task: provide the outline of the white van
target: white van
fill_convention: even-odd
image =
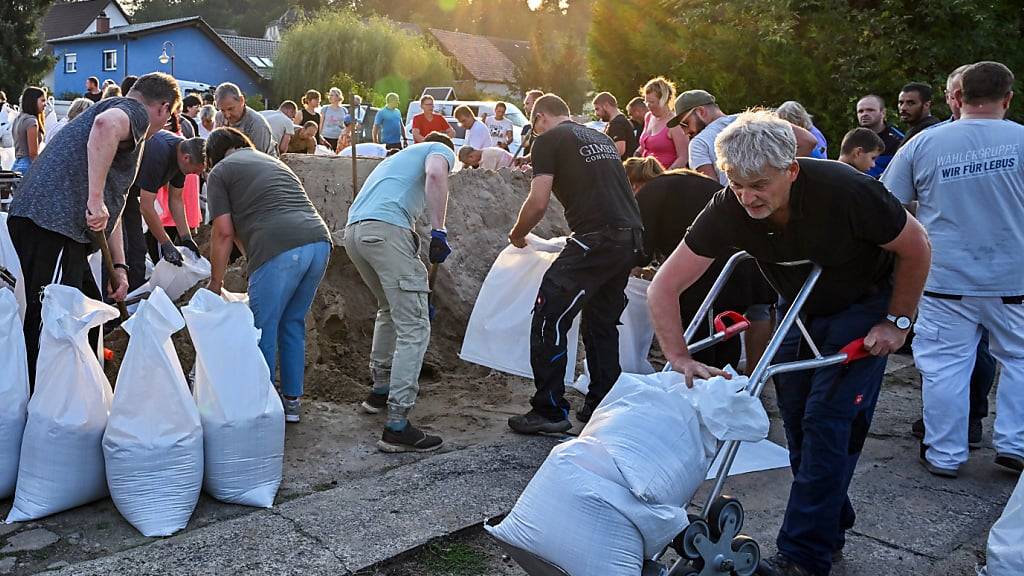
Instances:
[[[445,101],[435,100],[434,113],[443,116],[455,131],[454,143],[457,149],[464,144],[465,131],[454,118],[454,110],[460,106],[464,105],[470,108],[476,117],[480,118],[482,113],[486,113],[488,117],[493,117],[496,101]],[[513,142],[509,145],[509,150],[514,156],[520,147],[522,128],[530,122],[517,106],[506,101],[506,117],[513,123]],[[409,103],[406,115],[406,129],[410,143],[412,142],[412,120],[414,116],[421,113],[421,109],[419,99]]]

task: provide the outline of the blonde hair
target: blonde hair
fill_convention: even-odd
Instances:
[[[812,126],[812,117],[799,102],[790,100],[783,103],[775,110],[776,114],[781,118],[799,127],[810,130]]]
[[[84,98],[76,98],[69,107],[67,114],[67,121],[73,120],[73,119],[93,105],[91,100]]]
[[[311,89],[307,91],[305,95],[301,98],[301,102],[304,106],[310,101],[315,100],[318,102],[322,100],[321,95],[319,91]]]
[[[337,87],[333,87],[328,90],[329,96],[337,96],[338,100],[343,102],[344,98],[343,92]]]
[[[661,76],[649,80],[643,87],[640,93],[641,96],[645,96],[649,93],[654,93],[659,99],[662,106],[666,108],[673,108],[677,90],[672,82]]]
[[[121,91],[119,86],[115,84],[111,84],[106,87],[102,92],[101,99],[107,99],[113,97],[118,97],[122,96]]]
[[[631,157],[626,159],[623,164],[628,180],[632,185],[643,186],[665,172],[663,165],[653,156],[647,157]]]

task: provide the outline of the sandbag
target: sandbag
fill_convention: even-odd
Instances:
[[[1000,517],[993,526],[990,532],[987,545],[987,557],[986,575],[991,576],[1015,576],[1024,574],[1024,474],[1018,481],[1015,489],[1011,495]]]
[[[270,508],[282,479],[285,426],[283,406],[273,386],[268,366],[258,346],[260,334],[254,325],[253,314],[244,302],[229,302],[205,289],[199,289],[182,311],[196,351],[196,378],[193,394],[198,407],[203,429],[205,468],[204,490],[216,499],[229,503]]]
[[[27,406],[29,398],[29,380],[26,351],[22,322],[16,297],[11,290],[0,287],[0,396],[3,400],[0,404],[0,499],[6,498],[14,494],[18,471],[22,441],[27,415]]]
[[[34,392],[28,404],[28,416],[23,439],[15,498],[6,522],[15,522],[36,519],[92,502],[108,495],[101,441],[107,423],[112,394],[110,385],[88,340],[88,331],[119,316],[115,308],[87,297],[75,288],[52,284],[43,289],[42,326]]]
[[[185,327],[182,315],[162,290],[158,287],[123,326],[130,338],[119,372],[108,424],[103,439],[107,481],[112,500],[124,518],[146,537],[168,536],[186,527],[198,500],[203,478],[203,439],[199,414],[188,388],[170,336]]]
[[[19,258],[9,234],[7,222],[8,213],[0,213],[0,266],[8,271],[16,280],[14,288],[14,292],[19,308],[19,314],[23,321],[26,306],[25,285],[24,277]],[[3,280],[0,280],[0,289],[4,286]]]
[[[204,257],[195,255],[188,248],[180,248],[183,258],[183,265],[179,267],[162,259],[156,264],[148,281],[127,295],[128,300],[152,293],[157,287],[161,288],[172,301],[176,301],[188,291],[202,281],[209,278],[212,270],[210,262]]]
[[[499,254],[482,285],[468,323],[460,355],[463,360],[515,375],[533,378],[530,360],[530,346],[533,312],[543,276],[565,246],[566,238],[545,240],[531,234],[526,237],[528,246],[522,249],[510,245]],[[565,384],[572,385],[578,349],[580,318],[578,314],[567,337],[569,343]]]
[[[619,361],[622,372],[645,375],[656,371],[647,359],[653,342],[654,330],[647,302],[647,290],[651,281],[631,276],[625,290],[627,305],[620,319],[619,332]],[[589,392],[590,377],[588,364],[584,363],[583,373],[573,382],[573,387],[585,395]]]

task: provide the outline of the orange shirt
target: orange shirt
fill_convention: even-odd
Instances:
[[[414,116],[412,125],[413,129],[419,131],[421,137],[425,137],[432,132],[437,131],[445,134],[451,127],[447,120],[442,115],[434,114],[428,123],[423,113]]]

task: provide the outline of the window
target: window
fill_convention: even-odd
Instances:
[[[77,53],[67,53],[64,55],[65,65],[65,73],[69,74],[77,72]]]
[[[259,57],[252,56],[248,56],[248,58],[253,65],[258,68],[264,68],[267,66],[263,62]]]
[[[272,60],[268,58],[263,57],[265,58],[262,58],[263,63],[269,68],[273,68],[274,66]]]
[[[117,71],[117,50],[104,50],[103,53],[103,67],[104,71]]]

